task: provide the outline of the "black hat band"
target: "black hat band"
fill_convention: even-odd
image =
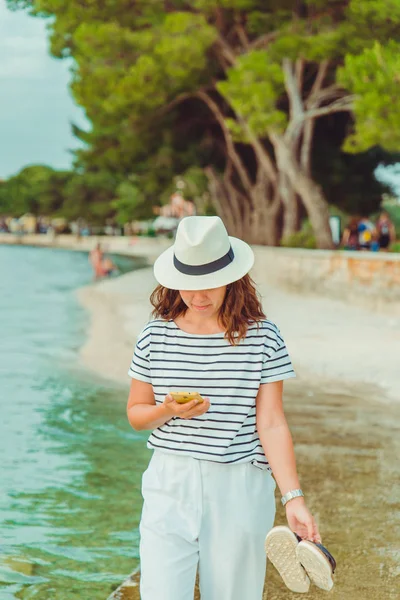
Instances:
[[[227,254],[220,258],[212,262],[200,265],[189,265],[181,262],[177,258],[174,253],[174,265],[177,270],[182,273],[188,275],[205,275],[213,273],[220,270],[229,265],[233,261],[234,257],[234,252],[231,246]]]

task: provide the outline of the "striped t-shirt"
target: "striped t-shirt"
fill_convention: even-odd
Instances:
[[[260,385],[296,377],[283,339],[276,325],[267,319],[249,326],[246,337],[233,347],[222,333],[204,335],[184,332],[173,321],[153,320],[143,329],[138,339],[129,371],[131,378],[152,384],[156,403],[161,404],[170,391],[195,391],[210,399],[210,409],[205,413],[189,420],[175,416],[152,432],[148,440],[148,447],[170,453],[175,453],[201,459],[225,463],[236,463],[251,462],[259,467],[270,470],[256,428],[256,398]]]

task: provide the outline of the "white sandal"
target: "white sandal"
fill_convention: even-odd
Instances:
[[[265,549],[267,556],[279,573],[287,587],[294,592],[304,593],[308,592],[310,585],[310,580],[305,570],[302,565],[296,552],[299,545],[298,537],[286,526],[276,526],[270,530],[266,537],[265,544]]]
[[[298,559],[305,569],[311,580],[316,586],[326,591],[330,591],[334,584],[332,577],[336,568],[336,563],[334,558],[325,547],[320,544],[306,540],[302,540],[297,544],[296,553]]]

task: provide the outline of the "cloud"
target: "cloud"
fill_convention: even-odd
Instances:
[[[43,80],[46,76],[46,68],[51,59],[47,54],[47,38],[45,25],[43,21],[28,16],[24,13],[17,13],[9,11],[4,4],[4,0],[0,0],[0,80],[21,79],[29,78]],[[25,22],[28,18],[31,22],[28,28]]]
[[[78,147],[78,142],[72,135],[70,125],[71,120],[87,128],[87,123],[80,108],[75,105],[69,91],[70,73],[70,62],[52,58],[48,52],[48,33],[46,29],[46,20],[32,17],[23,11],[12,12],[7,9],[5,0],[0,0],[0,178],[8,177],[30,163],[44,163],[57,168],[68,168],[71,164],[71,155],[68,149]]]

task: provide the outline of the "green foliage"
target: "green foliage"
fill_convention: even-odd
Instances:
[[[74,55],[78,63],[72,87],[75,96],[80,104],[89,108],[88,116],[96,124],[102,125],[127,118],[133,123],[147,115],[153,116],[155,111],[178,94],[198,87],[203,81],[207,63],[207,51],[215,39],[215,30],[207,24],[203,16],[189,13],[177,12],[172,14],[167,14],[161,23],[150,29],[131,31],[124,26],[114,22],[98,24],[84,22],[77,27],[74,36]]]
[[[400,242],[396,242],[392,244],[391,245],[389,249],[391,251],[389,252],[400,253]]]
[[[279,64],[270,61],[268,52],[263,50],[249,52],[238,59],[236,65],[228,70],[228,76],[226,80],[218,83],[217,88],[220,92],[229,102],[238,116],[244,119],[256,136],[264,136],[272,129],[283,130],[287,119],[286,114],[276,108],[277,100],[284,91],[284,82],[283,73]],[[247,136],[238,123],[228,119],[227,123],[237,139],[241,135],[244,142]]]
[[[103,223],[106,218],[113,215],[114,210],[111,204],[116,184],[115,177],[105,172],[97,173],[73,173],[66,171],[57,172],[49,167],[40,165],[35,165],[26,168],[5,182],[0,187],[0,213],[12,216],[19,217],[26,213],[31,213],[38,216],[63,216],[69,219],[74,219],[82,217],[93,223]]]
[[[11,177],[0,186],[0,213],[6,214],[12,216],[19,217],[25,213],[31,213],[35,215],[44,215],[57,213],[63,203],[63,189],[70,177],[70,173],[62,171],[58,172],[47,166],[41,165],[33,165],[23,169],[17,174]]]
[[[268,32],[276,31],[291,21],[292,17],[292,11],[277,8],[277,10],[269,13],[266,13],[260,10],[250,12],[248,16],[247,25],[249,32],[254,35],[262,35]]]
[[[314,235],[311,227],[308,221],[305,221],[302,226],[301,230],[291,235],[286,237],[281,240],[281,246],[286,247],[295,248],[316,249],[317,247],[316,239]]]
[[[187,169],[178,179],[184,182],[183,194],[186,200],[192,201],[195,205],[197,214],[212,216],[216,214],[215,208],[212,203],[208,188],[208,180],[204,172],[204,170],[199,167],[192,166]]]
[[[395,227],[396,231],[396,237],[400,240],[400,204],[396,201],[382,201],[382,209],[387,212]]]
[[[356,120],[354,132],[348,137],[344,146],[345,151],[352,152],[364,151],[373,146],[379,145],[390,151],[397,151],[400,146],[400,44],[390,40],[385,47],[377,41],[372,48],[366,48],[361,55],[355,56],[347,55],[344,66],[338,71],[338,81],[356,95],[354,110]]]
[[[133,220],[140,219],[145,219],[152,216],[151,207],[146,201],[146,196],[140,188],[140,182],[138,177],[133,175],[129,179],[128,181],[124,181],[118,186],[116,198],[112,201],[112,207],[116,210],[115,220],[122,225]]]
[[[399,40],[400,11],[400,3],[396,0],[350,0],[346,13],[346,19],[358,29],[354,32],[358,38],[365,39],[370,44],[375,40],[385,43],[391,39]]]
[[[378,210],[381,202],[382,194],[388,191],[388,186],[376,180],[374,171],[377,164],[384,164],[396,159],[379,148],[373,148],[367,152],[356,154],[348,154],[339,149],[344,136],[338,136],[335,140],[326,128],[317,136],[313,164],[313,176],[319,182],[330,205],[335,206],[351,215],[361,215],[366,216]],[[338,117],[336,122],[341,122]],[[332,123],[333,128],[336,123]]]
[[[63,205],[59,212],[61,216],[65,217],[71,220],[76,219],[81,217],[94,224],[102,224],[108,218],[114,216],[114,209],[112,202],[118,181],[114,174],[103,171],[99,172],[73,173],[64,190],[65,198]]]
[[[98,222],[116,213],[119,221],[151,215],[153,205],[168,201],[177,174],[187,182],[185,190],[205,212],[206,180],[198,174],[209,163],[222,172],[226,159],[220,130],[209,110],[191,97],[198,90],[219,91],[225,102],[219,100],[229,128],[237,142],[248,143],[245,124],[255,136],[266,138],[273,131],[283,132],[287,124],[288,103],[282,69],[282,58],[305,59],[304,92],[311,90],[319,62],[328,57],[332,65],[323,85],[338,84],[356,96],[353,128],[346,122],[327,117],[343,131],[347,127],[348,138],[344,145],[345,153],[338,151],[344,137],[316,128],[313,161],[314,176],[322,185],[330,201],[350,212],[365,212],[376,208],[382,188],[372,177],[378,158],[365,152],[378,144],[391,151],[398,150],[400,145],[399,63],[400,0],[203,0],[183,0],[136,2],[129,0],[87,0],[83,2],[67,2],[63,0],[7,0],[8,7],[28,9],[31,13],[48,19],[52,53],[58,57],[70,56],[74,59],[72,90],[76,101],[84,108],[92,126],[90,131],[73,130],[86,146],[75,153],[75,173],[20,173],[0,187],[0,210],[53,212],[73,218],[82,216]],[[250,177],[255,174],[254,158],[240,145]],[[237,60],[226,54],[217,42],[223,37]],[[272,32],[274,36],[265,46],[265,36]],[[363,153],[357,157],[348,153]]]
[[[209,13],[215,12],[216,9],[229,9],[233,11],[250,11],[255,8],[257,8],[260,4],[260,0],[193,0],[192,5],[193,3],[194,8],[202,12]]]

